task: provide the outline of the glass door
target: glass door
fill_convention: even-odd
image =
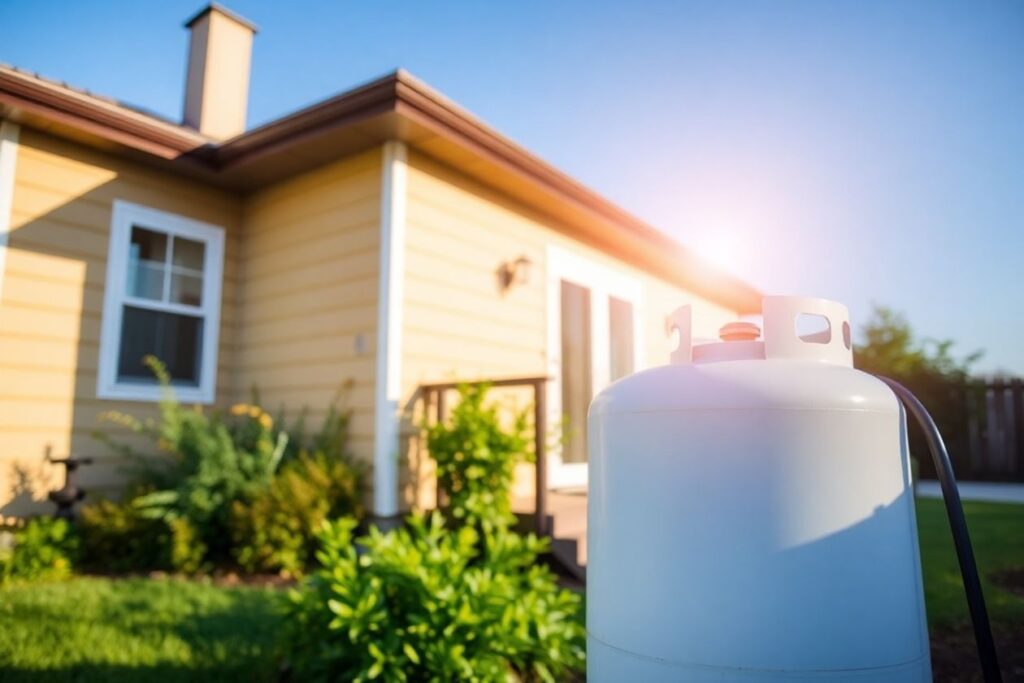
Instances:
[[[612,296],[608,296],[608,315],[609,323],[608,327],[610,363],[609,370],[609,380],[613,382],[634,372],[636,357],[634,318],[634,307],[631,302]]]
[[[550,387],[551,424],[561,426],[560,441],[550,452],[548,476],[551,489],[585,488],[588,478],[587,414],[592,397],[609,383],[634,372],[639,366],[640,356],[638,304],[640,299],[640,284],[610,269],[585,260],[576,254],[552,250],[549,254],[549,373],[553,380]]]
[[[561,312],[561,382],[562,438],[561,461],[566,466],[585,464],[587,460],[587,444],[586,417],[592,394],[593,378],[591,332],[591,294],[588,288],[563,280],[560,284]]]

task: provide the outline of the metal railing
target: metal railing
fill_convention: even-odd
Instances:
[[[444,421],[447,413],[447,393],[463,386],[478,386],[485,385],[494,388],[531,387],[533,394],[533,407],[535,470],[534,484],[535,488],[534,517],[536,533],[542,537],[549,535],[547,519],[547,481],[546,440],[547,425],[546,390],[547,377],[526,377],[429,384],[420,385],[420,394],[424,402],[424,414],[427,420],[434,419],[439,423]],[[442,493],[438,483],[437,498],[439,507]]]

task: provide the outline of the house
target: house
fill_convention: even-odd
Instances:
[[[97,458],[79,477],[93,493],[115,493],[119,483],[118,459],[92,437],[106,411],[152,412],[158,389],[139,358],[151,352],[167,362],[182,401],[223,406],[246,400],[257,385],[266,405],[325,411],[342,384],[353,414],[351,450],[372,465],[372,513],[384,518],[432,501],[430,475],[411,476],[416,430],[407,416],[422,385],[436,382],[545,375],[549,424],[580,425],[593,392],[621,375],[666,361],[671,345],[664,319],[678,304],[693,303],[709,337],[738,314],[760,310],[759,294],[752,287],[710,267],[678,244],[549,165],[402,70],[247,131],[246,103],[254,25],[218,5],[210,5],[185,24],[191,33],[183,119],[179,123],[10,66],[0,72],[0,515],[17,516],[47,509],[46,492],[61,482],[64,472],[46,459],[75,454]],[[549,457],[548,482],[554,488],[586,486],[586,448],[576,429]]]

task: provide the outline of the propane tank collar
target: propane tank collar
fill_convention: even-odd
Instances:
[[[667,329],[677,334],[677,342],[670,353],[671,364],[686,364],[694,362],[711,362],[727,360],[802,360],[848,367],[853,367],[852,349],[848,311],[844,305],[823,299],[804,297],[772,296],[763,298],[762,307],[763,327],[747,321],[737,321],[726,324],[719,331],[720,341],[697,344],[693,333],[692,308],[688,305],[680,306],[667,318]],[[810,322],[824,327],[810,334],[800,332],[800,328]]]
[[[739,360],[762,360],[766,358],[764,341],[756,340],[717,341],[694,345],[692,349],[692,362],[696,364],[713,362]]]

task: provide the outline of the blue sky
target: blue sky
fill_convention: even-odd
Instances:
[[[225,4],[261,26],[254,50],[249,123],[258,124],[399,67],[408,69],[531,150],[641,217],[714,258],[767,292],[826,296],[850,304],[855,326],[877,301],[905,312],[922,336],[956,339],[959,351],[987,350],[979,370],[1024,371],[1024,3],[807,2],[701,3],[661,2],[282,2],[231,0]],[[6,0],[0,4],[0,60],[179,118],[188,37],[181,23],[202,5],[194,0],[73,2]]]

